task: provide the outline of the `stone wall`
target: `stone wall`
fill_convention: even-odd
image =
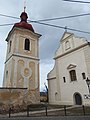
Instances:
[[[11,108],[14,107],[12,108],[17,109],[21,108],[22,109],[27,107],[27,105],[35,103],[40,103],[40,96],[38,90],[39,89],[31,90],[30,90],[22,88],[0,88],[0,109],[4,110],[8,110],[11,106]]]

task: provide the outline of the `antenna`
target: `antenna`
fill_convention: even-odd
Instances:
[[[26,0],[24,0],[24,13],[26,9]]]

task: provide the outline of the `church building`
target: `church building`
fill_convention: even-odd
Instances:
[[[48,87],[49,103],[51,104],[68,105],[90,105],[90,85],[89,83],[88,86],[86,81],[89,81],[90,84],[90,81],[90,46],[90,42],[88,41],[84,38],[78,37],[74,35],[75,34],[69,32],[65,32],[62,37],[60,41],[60,44],[58,49],[56,50],[54,58],[55,62],[54,68],[49,72],[47,77],[48,83]]]
[[[6,39],[7,45],[7,49],[5,65],[4,76],[3,83],[3,87],[10,88],[27,88],[28,92],[28,97],[27,99],[34,103],[39,102],[40,100],[40,95],[39,88],[40,84],[39,77],[39,39],[41,35],[35,32],[31,24],[30,25],[27,21],[28,16],[26,12],[22,12],[20,16],[21,20],[20,22],[14,24],[13,28],[12,29],[9,33]]]

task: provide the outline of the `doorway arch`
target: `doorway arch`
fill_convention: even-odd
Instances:
[[[75,93],[74,95],[75,105],[82,105],[82,98],[80,94],[81,93]]]

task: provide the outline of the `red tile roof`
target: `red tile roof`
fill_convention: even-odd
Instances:
[[[34,31],[34,30],[31,24],[27,23],[27,20],[28,16],[26,12],[22,12],[20,16],[21,20],[20,22],[14,24],[14,27],[24,28],[32,31],[33,33]]]

